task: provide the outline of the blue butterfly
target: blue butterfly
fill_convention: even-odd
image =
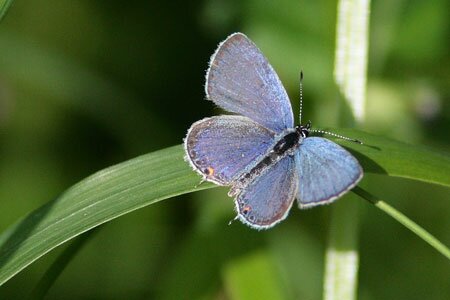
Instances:
[[[189,130],[184,141],[186,159],[196,172],[202,175],[203,179],[219,185],[232,186],[228,194],[235,199],[237,218],[252,228],[261,229],[269,228],[286,218],[295,198],[300,208],[307,208],[332,202],[354,187],[362,179],[363,171],[359,163],[347,150],[325,138],[308,136],[312,132],[324,133],[319,130],[311,130],[310,123],[294,127],[293,114],[289,98],[277,75],[263,54],[251,40],[242,33],[234,33],[221,43],[211,58],[209,68],[207,72],[205,89],[207,98],[222,108],[237,115],[221,115],[203,119],[194,123]]]

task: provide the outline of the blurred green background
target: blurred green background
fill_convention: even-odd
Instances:
[[[243,31],[262,49],[281,78],[298,112],[298,71],[304,70],[304,120],[311,119],[316,128],[334,126],[338,120],[337,90],[333,83],[333,68],[337,3],[333,1],[232,1],[220,0],[198,1],[172,1],[64,0],[16,0],[0,26],[0,231],[93,172],[136,156],[180,143],[191,123],[201,118],[222,112],[204,99],[204,76],[209,58],[219,42],[232,32]],[[303,211],[293,209],[288,219],[270,231],[256,232],[237,222],[227,225],[234,216],[232,200],[226,196],[227,189],[217,188],[164,201],[119,218],[105,225],[77,255],[51,289],[47,299],[244,299],[248,296],[293,299],[320,299],[322,294],[324,261],[330,206]],[[380,0],[372,3],[371,12],[367,101],[367,120],[363,126],[366,131],[448,152],[450,148],[450,97],[449,18],[450,4],[447,0],[413,1]],[[450,299],[450,263],[416,236],[376,208],[361,200],[360,261],[358,299]],[[418,182],[366,174],[367,188],[426,228],[445,244],[450,245],[450,205],[448,189]],[[65,244],[35,263],[0,288],[0,299],[17,299],[26,297]]]

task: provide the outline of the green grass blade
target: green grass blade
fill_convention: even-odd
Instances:
[[[13,1],[14,0],[0,0],[0,21],[2,21],[6,14],[9,8]]]
[[[339,201],[333,205],[330,223],[328,242],[325,258],[324,286],[323,289],[324,293],[323,297],[325,300],[336,299],[355,299],[358,282],[359,255],[358,248],[359,227],[360,219],[358,207],[358,203],[349,198],[357,196],[347,194],[344,201]]]
[[[102,227],[98,227],[94,229],[89,231],[75,239],[64,250],[56,259],[45,273],[41,278],[36,286],[33,290],[31,294],[30,299],[44,299],[48,291],[67,266],[77,254],[84,246]]]
[[[412,145],[387,138],[351,129],[340,129],[331,131],[354,138],[358,139],[363,142],[363,145],[335,140],[337,142],[351,151],[362,165],[365,172],[412,179],[446,186],[450,188],[450,154],[441,152],[419,145]]]
[[[70,188],[59,197],[41,207],[11,227],[0,236],[0,285],[31,263],[49,251],[61,244],[90,229],[117,217],[147,205],[152,204],[161,200],[194,190],[195,185],[199,183],[199,177],[193,174],[192,170],[183,160],[183,152],[181,146],[175,146],[130,160],[106,169],[94,174]],[[199,189],[213,185],[202,184]]]
[[[355,187],[352,191],[361,197],[365,199],[389,215],[420,237],[434,248],[448,259],[450,260],[450,249],[439,241],[439,240],[406,216],[385,202],[359,187]]]
[[[10,227],[0,235],[0,285],[37,259],[61,244],[101,224],[137,209],[174,196],[214,186],[206,182],[195,189],[200,179],[183,160],[183,148],[179,145],[138,157],[103,170],[96,173],[71,187],[60,196],[44,205]],[[367,145],[357,145],[343,141],[344,145],[352,148],[366,171],[415,179],[450,186],[450,176],[447,171],[450,167],[450,157],[426,149],[401,143],[353,130],[335,130],[335,131],[363,140]]]
[[[342,124],[347,124],[352,120],[362,125],[365,120],[366,106],[366,91],[368,56],[370,8],[370,0],[338,0],[337,4],[336,37],[334,72],[334,80],[350,110],[351,114],[346,116],[343,109],[340,116]],[[340,203],[333,207],[331,221],[329,228],[329,238],[325,256],[324,293],[322,298],[326,300],[345,299],[356,299],[357,289],[357,276],[359,265],[358,238],[359,232],[359,213],[358,208],[353,201]]]

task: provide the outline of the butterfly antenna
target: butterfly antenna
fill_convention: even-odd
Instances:
[[[303,94],[302,89],[303,75],[303,71],[301,71],[300,74],[300,101],[299,118],[299,124],[303,124],[301,123],[302,113],[302,97],[303,99],[302,94]]]
[[[330,135],[341,139],[353,142],[360,144],[364,144],[362,142],[356,139],[349,138],[341,135],[325,131],[321,130],[312,130],[312,129],[308,131],[312,133],[317,133]]]

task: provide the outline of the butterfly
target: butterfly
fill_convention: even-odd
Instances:
[[[255,229],[267,229],[285,219],[296,198],[300,209],[332,202],[354,187],[363,178],[363,171],[359,163],[347,150],[326,138],[309,136],[315,132],[324,133],[323,131],[311,129],[311,123],[295,126],[290,100],[280,80],[266,58],[254,43],[245,34],[235,32],[223,41],[212,56],[206,76],[205,90],[207,98],[223,109],[235,114],[215,116],[203,119],[192,124],[184,141],[186,159],[195,171],[202,175],[203,179],[219,185],[231,187],[228,195],[235,198],[236,218]],[[338,137],[351,140],[342,136],[330,133]]]

